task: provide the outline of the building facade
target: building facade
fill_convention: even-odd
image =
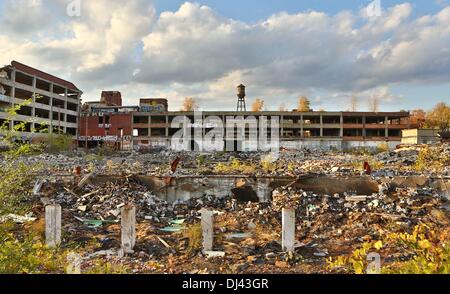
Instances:
[[[213,130],[221,134],[223,138],[222,146],[224,150],[245,150],[251,147],[246,145],[249,138],[258,138],[263,135],[267,134],[269,140],[275,135],[279,140],[279,147],[291,149],[310,148],[328,148],[345,149],[361,147],[375,148],[382,143],[387,143],[392,148],[401,143],[402,131],[411,127],[410,121],[408,112],[304,112],[290,111],[282,112],[276,111],[254,112],[219,111],[187,112],[168,111],[168,104],[167,99],[159,98],[141,98],[139,106],[109,106],[103,102],[91,102],[85,107],[80,119],[80,135],[79,146],[97,147],[106,144],[114,146],[118,149],[124,150],[131,149],[147,149],[174,148],[172,138],[181,132],[180,119],[190,125],[189,133],[183,133],[191,138],[189,149],[198,150],[206,145],[199,141],[198,134],[202,138]],[[250,130],[250,119],[257,127],[261,121],[268,121],[268,127],[265,132],[258,127]],[[243,128],[234,127],[231,131],[227,129],[227,125],[240,120],[247,121]],[[276,133],[272,135],[271,124],[273,118],[277,123]],[[219,120],[220,124],[215,124],[213,120]]]
[[[281,147],[291,149],[324,147],[329,148],[345,149],[361,147],[376,147],[381,143],[388,143],[391,148],[401,143],[402,131],[411,127],[408,112],[380,112],[376,113],[366,112],[280,112],[276,111],[254,112],[207,111],[200,114],[201,122],[209,121],[211,117],[219,118],[223,123],[224,147],[226,143],[228,134],[232,138],[238,138],[237,131],[226,134],[225,127],[228,121],[240,118],[246,119],[253,116],[259,123],[262,118],[270,122],[273,117],[279,120],[278,136]],[[172,137],[181,128],[173,121],[178,117],[186,116],[188,120],[194,123],[200,118],[193,112],[166,112],[156,113],[139,111],[132,113],[133,123],[133,145],[144,148],[161,147],[170,147]],[[203,124],[201,133],[205,135],[213,127]],[[247,139],[250,135],[247,124],[245,133]],[[261,135],[258,128],[257,136]],[[193,141],[192,148],[197,144]],[[191,135],[194,136],[194,127]],[[241,143],[237,142],[235,146]]]
[[[82,91],[77,88],[73,83],[54,76],[16,61],[12,61],[10,65],[0,68],[0,125],[7,123],[10,129],[21,122],[25,122],[25,130],[23,136],[31,137],[39,135],[39,131],[46,130],[50,133],[65,133],[76,137],[78,134],[78,121]],[[11,117],[6,111],[15,105],[24,105],[17,111],[17,115]],[[25,101],[31,99],[31,103],[24,103]]]
[[[402,138],[401,143],[404,144],[434,144],[440,142],[440,131],[436,129],[410,129],[406,130],[402,130]]]

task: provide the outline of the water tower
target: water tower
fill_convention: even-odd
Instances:
[[[245,91],[245,86],[242,84],[241,84],[237,86],[237,95],[238,99],[237,106],[237,111],[246,111],[245,96],[246,96]]]

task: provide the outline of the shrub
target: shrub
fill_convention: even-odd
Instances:
[[[189,240],[189,242],[187,250],[187,254],[189,255],[194,254],[199,250],[201,249],[202,245],[202,231],[201,224],[199,223],[191,226],[187,229],[186,230],[186,236]]]
[[[53,153],[57,153],[61,152],[70,151],[72,147],[73,141],[73,140],[72,136],[64,134],[47,134],[44,138],[43,143],[47,151]]]
[[[128,266],[121,264],[117,264],[99,259],[95,261],[93,266],[88,267],[81,273],[86,274],[126,274],[130,272],[130,268]]]
[[[442,169],[446,164],[446,160],[441,156],[443,156],[439,149],[440,148],[435,148],[428,146],[426,146],[421,149],[419,153],[418,158],[414,167],[416,170],[420,171],[432,169],[438,169],[436,170]]]
[[[214,171],[219,174],[225,173],[226,174],[233,173],[237,173],[250,174],[255,172],[255,166],[249,163],[247,164],[242,162],[237,159],[233,159],[230,163],[219,163],[215,166]]]
[[[414,227],[412,233],[387,233],[382,236],[382,240],[374,242],[366,242],[359,248],[353,251],[351,255],[347,256],[344,255],[327,259],[327,269],[332,270],[338,267],[342,267],[348,271],[356,273],[364,273],[367,263],[367,255],[370,249],[375,249],[379,251],[382,248],[389,248],[390,254],[392,254],[392,248],[396,248],[404,254],[412,256],[409,260],[393,262],[381,268],[382,273],[421,274],[446,274],[450,273],[450,247],[449,243],[450,237],[448,232],[445,228],[441,229],[422,223]]]
[[[27,273],[27,274],[64,272],[65,266],[64,254],[60,254],[59,249],[50,249],[41,241],[39,237],[33,235],[27,236],[20,240],[11,233],[0,230],[0,242],[3,246],[0,246],[0,274],[12,274]]]
[[[39,165],[28,165],[22,162],[14,163],[16,162],[9,161],[1,167],[0,172],[0,214],[9,213],[19,213],[28,209],[26,201],[30,196],[30,192],[33,186],[36,176],[35,174],[43,167]]]
[[[389,147],[390,146],[386,143],[381,143],[377,145],[377,153],[379,153],[386,152],[390,150]]]

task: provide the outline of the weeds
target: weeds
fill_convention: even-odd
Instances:
[[[450,273],[450,247],[449,243],[450,237],[447,229],[440,230],[429,225],[423,223],[414,227],[412,233],[390,233],[382,235],[382,240],[374,242],[366,242],[359,248],[353,251],[349,257],[344,255],[327,259],[327,268],[332,271],[338,267],[342,267],[347,271],[353,272],[357,274],[363,273],[367,267],[367,255],[371,249],[379,251],[383,248],[401,248],[403,255],[413,256],[409,260],[393,262],[381,268],[381,273],[422,274],[446,274]],[[392,256],[392,251],[388,253]]]
[[[240,161],[237,159],[233,159],[230,164],[224,163],[218,163],[215,167],[214,169],[215,173],[220,174],[239,173],[246,174],[250,174],[255,172],[256,167],[252,164],[248,163],[244,163]]]
[[[125,274],[130,273],[130,269],[128,266],[121,264],[117,264],[98,259],[94,263],[94,265],[87,268],[82,272],[85,274]]]
[[[71,149],[73,142],[72,136],[64,134],[48,134],[44,139],[43,143],[47,152],[54,153],[58,153],[67,151],[71,150]]]
[[[418,158],[414,167],[418,171],[428,170],[432,169],[439,170],[446,166],[450,165],[450,158],[444,158],[438,147],[437,149],[429,146],[426,146],[421,149],[419,153]]]
[[[64,272],[65,261],[64,256],[58,249],[51,249],[47,247],[39,237],[40,236],[32,235],[26,236],[21,240],[14,236],[11,232],[11,224],[2,224],[0,232],[0,242],[3,246],[0,246],[0,274],[11,274],[24,273],[28,274]]]
[[[386,152],[390,150],[389,145],[386,143],[381,143],[377,145],[376,153],[377,151],[377,153],[381,153]]]
[[[32,194],[30,192],[33,186],[35,179],[35,174],[43,167],[39,165],[28,165],[22,162],[12,164],[12,163],[3,165],[0,171],[0,214],[11,213],[19,213],[28,209],[26,202]]]
[[[201,225],[200,223],[190,226],[186,231],[186,236],[189,240],[189,242],[187,250],[187,254],[190,255],[194,254],[199,250],[201,249],[202,245],[202,230]]]

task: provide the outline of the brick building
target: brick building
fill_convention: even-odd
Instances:
[[[255,112],[217,111],[206,111],[201,113],[200,118],[203,122],[212,117],[220,118],[225,126],[229,119],[254,117],[258,122],[266,117],[269,121],[273,116],[279,119],[279,132],[280,146],[285,148],[320,147],[343,149],[357,147],[376,147],[381,143],[387,143],[392,147],[401,142],[401,131],[410,128],[409,112],[317,112],[313,111],[307,112],[288,111],[284,112],[275,111]],[[98,146],[103,141],[111,142],[115,140],[121,143],[121,136],[132,141],[124,147],[140,149],[170,148],[172,136],[180,129],[172,124],[175,118],[185,116],[193,123],[198,118],[194,112],[177,112],[169,111],[167,99],[155,98],[141,98],[139,106],[121,107],[91,105],[89,111],[85,113],[87,117],[88,141],[88,146]],[[82,136],[81,141],[85,139],[85,118],[82,116],[80,127]],[[211,126],[203,125],[201,131],[203,135],[211,130]],[[237,139],[237,131],[233,134],[226,134],[223,142],[225,146],[229,140],[228,135],[233,135]],[[248,127],[245,131],[245,137],[249,136]],[[192,141],[192,149],[198,142]],[[242,142],[233,142],[238,147]],[[221,133],[225,134],[225,128]],[[80,142],[80,146],[85,143]]]

